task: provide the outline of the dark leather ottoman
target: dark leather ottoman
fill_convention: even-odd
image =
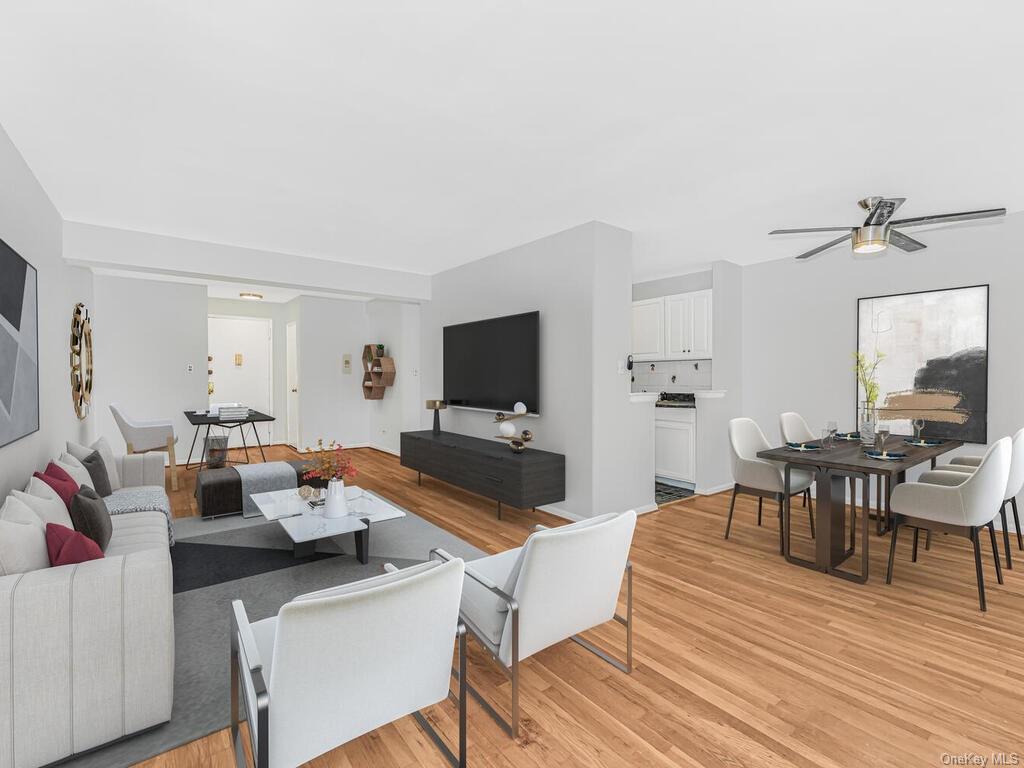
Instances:
[[[195,495],[199,514],[204,517],[214,517],[241,513],[243,508],[241,477],[233,467],[200,470],[197,477]],[[300,460],[288,461],[295,471],[296,481],[294,487],[306,484],[316,487],[324,487],[322,481],[303,481],[301,477],[307,462]]]

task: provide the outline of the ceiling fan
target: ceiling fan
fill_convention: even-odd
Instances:
[[[896,229],[930,224],[974,220],[1006,215],[1006,208],[999,208],[897,219],[892,218],[898,208],[905,202],[906,198],[888,198],[873,195],[857,202],[868,214],[862,225],[850,227],[819,227],[792,229],[778,229],[771,231],[769,235],[820,232],[846,232],[842,236],[795,257],[799,260],[807,259],[851,239],[854,253],[865,254],[884,251],[890,244],[906,252],[918,251],[928,246]]]

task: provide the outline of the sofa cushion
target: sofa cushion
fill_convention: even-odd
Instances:
[[[12,575],[46,568],[50,565],[43,523],[33,510],[13,496],[8,496],[0,512],[0,576]]]
[[[149,549],[167,549],[169,544],[168,529],[164,514],[155,510],[118,515],[111,518],[112,535],[105,551],[105,557],[113,557],[119,555],[126,555]]]
[[[105,551],[110,540],[112,532],[111,517],[102,498],[90,486],[83,486],[79,492],[73,497],[70,513],[75,530],[82,533],[97,543],[101,550]]]
[[[57,524],[47,523],[45,537],[50,565],[54,567],[75,564],[97,559],[101,559],[105,556],[97,544],[91,539],[81,533]]]
[[[97,493],[101,498],[109,496],[112,492],[112,490],[105,463],[98,451],[92,451],[81,463],[89,474],[91,482],[89,484]]]
[[[80,487],[86,485],[91,487],[92,483],[91,476],[79,460],[65,452],[55,461],[56,465],[66,472]]]
[[[165,521],[165,526],[170,544],[173,545],[174,539],[170,504],[164,488],[159,486],[138,486],[136,487],[122,488],[113,492],[110,496],[104,499],[109,512],[114,517],[128,513],[147,511],[157,511],[163,513]]]
[[[100,437],[89,447],[68,441],[67,445],[68,453],[84,463],[84,458],[94,451],[98,451],[106,467],[111,490],[116,491],[122,487],[119,473],[113,452],[106,438]]]
[[[44,473],[36,472],[32,475],[51,487],[65,504],[66,508],[70,510],[71,499],[79,491],[79,486],[69,474],[54,462],[50,462]]]
[[[27,505],[40,517],[44,524],[51,522],[71,528],[73,527],[68,510],[61,498],[49,485],[33,476],[23,492],[13,490],[11,494]]]

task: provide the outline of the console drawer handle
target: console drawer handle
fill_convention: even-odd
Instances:
[[[503,479],[502,478],[491,475],[484,475],[485,479],[489,480],[496,483],[502,483]]]

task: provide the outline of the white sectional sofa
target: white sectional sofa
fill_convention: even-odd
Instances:
[[[174,664],[173,591],[170,552],[169,503],[163,489],[163,457],[145,454],[118,458],[123,489],[114,493],[137,504],[144,495],[160,511],[121,511],[111,516],[113,531],[103,559],[0,577],[0,768],[36,768],[170,720]],[[118,502],[113,496],[107,498],[112,514]]]

